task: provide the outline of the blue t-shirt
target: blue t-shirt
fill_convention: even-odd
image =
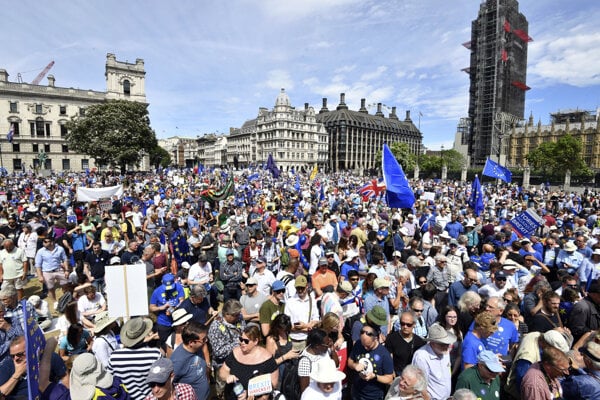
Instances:
[[[179,303],[179,299],[185,297],[183,287],[179,283],[175,283],[175,287],[169,291],[166,291],[164,285],[159,286],[152,294],[150,303],[159,307],[169,303],[172,307],[176,307]],[[157,315],[157,324],[170,327],[172,323],[172,318],[166,314],[166,310],[161,310]]]
[[[479,353],[486,349],[483,341],[475,336],[470,330],[466,335],[462,345],[462,368],[464,369],[464,364],[472,364],[474,365],[478,363],[477,357]]]
[[[355,344],[351,352],[350,357],[354,362],[366,363],[372,365],[373,371],[376,375],[388,375],[394,373],[393,361],[389,351],[381,344],[371,351],[367,351],[359,340]],[[386,391],[386,385],[380,383],[375,379],[367,381],[363,380],[359,374],[355,374],[352,389],[352,398],[364,400],[380,400],[384,398]]]
[[[496,332],[487,338],[483,339],[486,349],[503,356],[508,355],[509,346],[514,343],[518,343],[519,339],[519,334],[515,324],[505,318],[501,318]]]
[[[195,354],[188,351],[181,345],[174,350],[171,356],[171,360],[174,366],[174,381],[177,383],[185,383],[192,386],[198,399],[209,399],[210,388],[207,376],[207,364],[199,352]]]
[[[67,336],[63,336],[60,341],[59,345],[59,349],[65,350],[68,356],[74,355],[78,355],[87,352],[87,340],[90,336],[89,332],[84,329],[79,342],[76,346],[72,346],[68,341]]]

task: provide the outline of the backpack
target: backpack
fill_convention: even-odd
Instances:
[[[358,312],[358,313],[350,317],[345,319],[344,324],[342,331],[342,335],[347,345],[348,351],[348,355],[353,347],[352,334],[352,329],[355,322],[360,320],[363,316],[362,312]]]
[[[300,400],[301,394],[300,382],[300,378],[298,375],[298,369],[299,363],[301,359],[306,358],[310,364],[310,360],[307,356],[303,356],[296,359],[288,360],[285,364],[283,371],[280,389],[286,400]],[[312,364],[311,367],[312,370]]]
[[[74,299],[71,292],[66,292],[58,299],[57,311],[62,314],[65,312],[67,305],[73,301],[74,301]]]

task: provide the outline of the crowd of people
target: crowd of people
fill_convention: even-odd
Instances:
[[[467,205],[472,187],[466,182],[423,180],[410,182],[417,199],[412,209],[390,209],[383,194],[363,190],[371,183],[349,174],[317,175],[284,173],[275,179],[268,171],[209,171],[174,170],[121,176],[103,172],[45,177],[4,176],[0,198],[0,280],[0,394],[9,400],[28,397],[23,315],[26,310],[46,332],[53,332],[39,363],[39,388],[44,399],[277,399],[429,400],[464,399],[599,399],[600,389],[600,196],[587,189],[580,193],[488,183],[484,188],[484,210],[478,214]],[[122,320],[108,315],[106,271],[112,265],[145,265],[149,314]],[[519,236],[509,220],[528,208],[542,217],[543,223],[532,235]],[[77,187],[106,187],[116,185],[125,187],[122,195],[85,202],[77,201]],[[235,175],[235,194],[224,199],[211,198],[211,187],[221,186],[229,174]]]

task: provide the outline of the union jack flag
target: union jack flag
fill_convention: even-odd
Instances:
[[[358,190],[358,192],[362,197],[364,201],[368,200],[370,198],[377,198],[386,188],[385,184],[382,180],[378,181],[377,179],[373,179]]]

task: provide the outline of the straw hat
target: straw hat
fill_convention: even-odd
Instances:
[[[132,347],[140,342],[151,332],[153,323],[149,318],[141,317],[137,317],[131,319],[124,324],[121,330],[121,341],[125,347]]]
[[[327,357],[322,358],[314,364],[309,375],[311,379],[315,381],[321,383],[325,383],[340,382],[347,376],[342,372],[336,369],[335,363],[331,358]]]

